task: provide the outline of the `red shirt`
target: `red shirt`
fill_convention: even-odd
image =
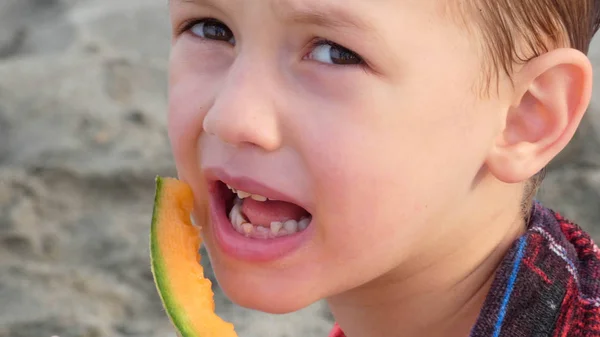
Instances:
[[[333,328],[329,335],[329,337],[345,337],[344,333],[342,331],[337,323],[336,323]]]

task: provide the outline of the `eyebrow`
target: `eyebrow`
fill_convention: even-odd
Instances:
[[[367,21],[352,13],[341,6],[331,5],[327,5],[317,0],[313,1],[310,6],[306,5],[301,6],[292,3],[298,3],[298,1],[277,0],[272,3],[274,11],[279,14],[288,21],[303,24],[310,24],[330,28],[353,28],[361,30],[371,30],[374,28]]]
[[[301,1],[295,0],[271,0],[271,8],[278,16],[286,21],[302,24],[308,24],[331,28],[353,28],[361,30],[372,30],[373,28],[369,22],[345,9],[342,5],[337,5],[325,4],[317,0],[305,0]],[[208,4],[212,1],[196,0],[167,0],[170,2],[193,3],[199,3]],[[299,5],[299,3],[310,2],[310,4]]]

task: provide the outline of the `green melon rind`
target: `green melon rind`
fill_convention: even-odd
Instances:
[[[173,324],[178,330],[182,337],[202,337],[192,330],[192,326],[185,314],[180,308],[180,306],[173,293],[167,276],[167,270],[165,262],[160,251],[157,232],[159,214],[161,206],[161,201],[163,189],[163,178],[157,176],[155,180],[155,196],[154,203],[151,226],[150,250],[151,254],[151,267],[156,287],[166,312]]]

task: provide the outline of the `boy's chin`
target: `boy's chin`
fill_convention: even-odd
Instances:
[[[217,277],[221,289],[226,296],[234,303],[242,307],[271,314],[285,314],[297,311],[309,306],[320,299],[311,300],[311,296],[302,290],[294,291],[291,284],[289,288],[281,284],[274,286],[267,283],[258,285],[238,279],[228,278],[224,274],[222,278]]]
[[[238,294],[225,292],[226,296],[235,304],[245,308],[271,314],[286,314],[298,311],[308,306],[313,303],[300,303],[293,301],[290,302],[286,301],[281,301],[281,299],[277,297],[267,298],[262,298],[254,296],[244,296],[246,295],[238,296]]]

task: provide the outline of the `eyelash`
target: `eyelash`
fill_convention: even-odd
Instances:
[[[357,59],[358,59],[359,63],[351,64],[324,64],[331,66],[353,66],[364,67],[367,63],[364,58],[353,51],[345,47],[330,40],[321,38],[317,38],[310,42],[309,47],[313,50],[318,47],[329,45],[333,48],[338,48],[350,54]],[[226,27],[228,26],[219,20],[212,18],[204,18],[200,19],[194,19],[186,21],[181,27],[178,31],[178,34],[182,34],[190,31],[194,26],[204,22],[214,22],[222,24]]]

